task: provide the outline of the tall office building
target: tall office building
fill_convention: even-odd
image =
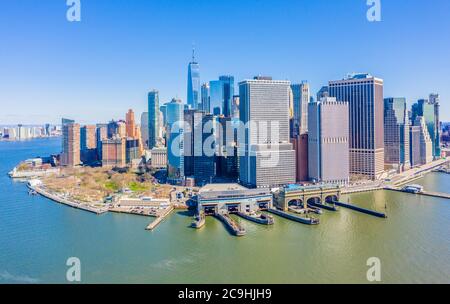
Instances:
[[[149,150],[157,146],[158,137],[159,131],[160,110],[159,97],[159,91],[154,90],[148,93],[148,144]]]
[[[410,161],[411,167],[416,167],[421,165],[421,127],[412,125],[410,127],[409,139],[410,145]]]
[[[126,140],[127,139],[115,136],[114,138],[106,139],[102,140],[102,167],[120,167],[122,168],[126,166]]]
[[[428,127],[426,123],[426,119],[424,117],[418,116],[417,116],[415,120],[414,125],[420,127],[420,163],[423,165],[429,163],[434,160],[433,159],[433,142],[429,132],[428,131]]]
[[[304,134],[295,136],[296,137],[291,137],[291,142],[295,151],[296,165],[295,169],[296,173],[296,182],[305,182],[309,180],[308,151],[308,133]]]
[[[231,117],[234,119],[239,119],[239,106],[240,100],[239,95],[235,95],[234,97],[233,95],[232,109],[232,113]]]
[[[200,110],[204,111],[206,113],[211,113],[210,106],[210,84],[208,83],[204,83],[201,87],[201,106]]]
[[[97,160],[102,160],[102,141],[108,138],[108,124],[97,124],[96,127],[96,142],[97,156]]]
[[[149,117],[148,112],[143,112],[141,116],[141,120],[140,127],[141,138],[140,139],[145,149],[148,149],[149,135],[149,126],[148,121]]]
[[[342,80],[334,81],[329,81],[329,95],[336,98],[337,100],[349,103],[349,125],[350,161],[350,174],[376,179],[380,178],[384,170],[384,109],[383,86],[383,80],[372,76],[368,74],[354,74]]]
[[[410,167],[410,158],[409,154],[410,150],[409,135],[410,130],[406,99],[404,98],[386,98],[384,101],[384,131],[385,153],[385,164],[388,165],[395,166],[401,170],[408,170]]]
[[[429,101],[434,107],[434,128],[436,131],[434,137],[435,135],[435,140],[433,141],[434,147],[434,157],[436,158],[440,158],[441,154],[441,137],[442,133],[440,119],[440,95],[438,94],[430,94],[429,97]]]
[[[196,62],[195,58],[195,54],[193,50],[192,60],[189,64],[188,69],[188,74],[187,97],[187,104],[190,109],[197,109],[200,103],[200,71],[198,62]]]
[[[96,149],[96,126],[94,125],[87,125],[80,128],[80,150]]]
[[[182,100],[173,99],[170,103],[166,104],[167,124],[167,135],[168,175],[169,182],[174,183],[183,183],[185,175],[184,170],[184,106],[181,101]]]
[[[222,84],[223,98],[223,109],[222,114],[226,117],[231,117],[232,115],[233,98],[234,94],[234,77],[229,75],[225,76],[220,76],[219,78],[219,82],[220,80]]]
[[[245,140],[241,151],[239,164],[240,168],[240,179],[243,184],[252,187],[267,187],[287,185],[295,182],[295,153],[289,140],[289,99],[290,81],[275,81],[268,77],[256,77],[252,80],[246,80],[239,83],[240,101],[240,120],[248,126],[245,130]]]
[[[424,117],[427,128],[433,143],[433,154],[434,158],[439,158],[441,153],[440,142],[440,126],[439,115],[440,117],[439,108],[440,110],[439,95],[437,94],[430,94],[429,99],[422,99],[412,106],[412,121],[415,122],[416,118],[420,116]]]
[[[293,101],[293,135],[296,136],[308,133],[308,105],[310,101],[310,90],[308,82],[303,82],[300,84],[292,84],[291,86]]]
[[[197,185],[201,186],[212,182],[212,180],[216,175],[216,164],[215,160],[216,156],[216,120],[214,116],[198,110],[187,110],[184,114],[185,123],[184,130],[184,172],[186,177],[193,177]]]
[[[126,137],[129,138],[136,138],[136,127],[134,111],[131,109],[129,109],[126,115]]]
[[[317,101],[319,101],[323,98],[329,97],[329,87],[327,86],[323,86],[318,92],[316,98]]]
[[[336,101],[336,98],[327,97],[318,102],[310,103],[308,112],[309,120],[308,146],[309,178],[318,182],[338,184],[347,184],[349,181],[349,151],[348,132],[349,118],[348,103]]]
[[[63,134],[62,144],[61,165],[63,166],[72,167],[77,166],[81,164],[80,155],[80,125],[76,123],[72,120],[66,119],[62,119],[62,136]]]
[[[89,125],[81,127],[80,132],[80,159],[83,164],[91,164],[97,160],[96,139],[96,125]]]

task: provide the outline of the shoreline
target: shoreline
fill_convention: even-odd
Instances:
[[[103,214],[109,211],[109,209],[105,207],[103,208],[99,208],[91,207],[91,206],[80,203],[73,202],[54,194],[52,194],[38,186],[32,186],[28,184],[28,188],[34,191],[40,195],[57,203],[59,203],[73,208],[82,210],[90,212],[99,215]]]

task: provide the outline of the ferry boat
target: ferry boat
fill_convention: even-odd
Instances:
[[[424,189],[424,187],[420,185],[406,185],[402,190],[402,191],[410,193],[417,194],[423,193]]]

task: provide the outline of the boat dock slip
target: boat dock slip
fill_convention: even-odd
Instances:
[[[315,203],[308,203],[308,206],[316,207],[322,209],[330,211],[334,211],[334,212],[338,211],[338,208],[336,206],[332,206],[323,204]]]
[[[387,218],[387,216],[386,214],[371,210],[360,207],[353,205],[348,204],[339,202],[333,202],[335,205],[349,209],[371,215],[381,218]]]
[[[257,214],[253,215],[245,213],[239,212],[238,211],[237,215],[245,219],[259,224],[266,225],[272,225],[274,224],[274,220],[272,216],[263,214]]]
[[[171,206],[167,208],[164,213],[159,216],[152,222],[147,226],[146,230],[152,231],[153,230],[171,213],[174,209],[174,208],[175,207]]]
[[[234,221],[229,215],[230,214],[223,213],[225,214],[218,213],[217,212],[216,217],[223,222],[233,235],[238,236],[243,236],[246,234],[246,230]]]
[[[281,217],[294,221],[304,224],[311,225],[317,225],[320,223],[319,219],[311,218],[304,218],[278,210],[274,209],[268,209],[268,212],[272,213]]]
[[[191,227],[196,229],[200,229],[204,227],[206,222],[206,218],[205,218],[204,214],[200,214],[202,215],[196,215],[192,224],[191,223]]]

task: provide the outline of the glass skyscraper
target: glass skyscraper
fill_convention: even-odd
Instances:
[[[384,101],[384,130],[385,152],[385,163],[391,165],[397,165],[406,169],[410,169],[410,158],[409,154],[410,150],[409,133],[410,128],[406,102],[406,98],[386,98]]]
[[[188,74],[187,97],[187,104],[190,109],[198,109],[200,102],[200,71],[198,62],[195,61],[195,57],[193,52],[192,60],[189,64],[188,69]]]
[[[203,110],[211,114],[218,116],[222,115],[226,117],[231,117],[232,115],[233,100],[234,94],[234,76],[220,76],[218,80],[210,81],[209,83],[202,86],[202,100]]]
[[[168,178],[170,183],[181,183],[183,180],[185,175],[184,170],[184,125],[184,106],[180,100],[174,99],[171,102],[166,104],[167,134],[167,144],[168,166]]]
[[[413,123],[419,115],[420,116],[424,117],[426,126],[432,141],[433,145],[433,155],[435,158],[439,158],[441,153],[440,142],[440,132],[439,109],[440,106],[439,101],[439,94],[430,94],[430,99],[422,99],[412,106],[412,117]]]
[[[159,91],[154,90],[148,93],[148,148],[151,149],[156,147],[158,138],[159,130],[160,109],[159,100]]]

